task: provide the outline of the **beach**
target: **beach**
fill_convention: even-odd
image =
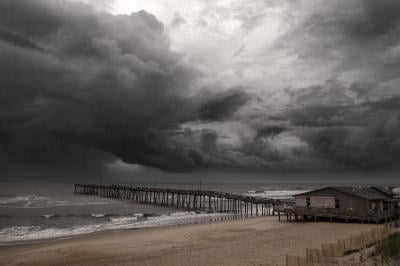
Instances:
[[[285,255],[304,255],[306,248],[318,248],[323,243],[329,243],[362,231],[366,231],[377,226],[372,224],[313,222],[299,223],[278,222],[278,217],[263,217],[204,224],[185,225],[131,230],[113,230],[84,235],[74,238],[34,244],[26,244],[0,247],[0,265],[285,265]]]

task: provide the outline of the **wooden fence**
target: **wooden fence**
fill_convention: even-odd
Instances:
[[[339,239],[336,243],[322,244],[320,249],[316,249],[306,248],[306,256],[286,256],[286,266],[367,266],[371,265],[380,266],[382,262],[374,262],[374,264],[367,264],[370,262],[351,262],[341,261],[339,258],[344,256],[349,253],[367,248],[375,244],[386,237],[393,232],[393,229],[386,226],[382,228],[375,228],[367,232],[363,232],[359,235],[352,235],[346,239]]]

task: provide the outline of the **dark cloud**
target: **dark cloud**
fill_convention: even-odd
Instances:
[[[241,120],[255,131],[255,135],[243,139],[241,145],[237,150],[248,158],[257,158],[264,163],[262,167],[267,169],[302,170],[332,170],[336,169],[371,170],[397,169],[399,164],[400,146],[400,97],[396,95],[378,98],[369,94],[374,91],[373,84],[356,84],[344,85],[337,81],[330,80],[324,84],[304,88],[288,89],[284,92],[288,95],[288,104],[273,112],[261,112],[245,113]]]
[[[218,94],[216,98],[213,94],[209,95],[205,95],[203,102],[198,110],[199,117],[204,120],[223,120],[233,115],[237,110],[248,102],[252,98],[249,94],[243,91],[243,88],[232,88],[234,89]]]
[[[229,151],[232,158],[239,158],[250,167],[260,167],[270,169],[385,169],[396,168],[399,163],[400,148],[399,144],[400,122],[399,82],[400,72],[400,21],[399,17],[400,5],[398,1],[360,1],[347,2],[339,1],[331,1],[325,5],[313,4],[306,1],[292,1],[289,6],[297,11],[285,21],[290,29],[276,40],[274,48],[294,58],[292,67],[302,70],[294,75],[312,77],[305,83],[310,84],[300,88],[295,84],[290,88],[279,91],[273,97],[282,101],[277,104],[270,102],[268,106],[259,105],[259,110],[251,109],[252,102],[247,102],[245,110],[237,119],[254,131],[251,136],[242,137],[240,145],[233,147],[225,147],[225,151]],[[314,72],[322,74],[326,80],[311,76]],[[213,114],[219,113],[215,107]],[[237,163],[231,160],[232,166]]]
[[[258,129],[257,133],[256,138],[269,137],[273,137],[278,135],[286,131],[287,129],[286,127],[278,125],[272,125],[268,126],[265,126]]]
[[[203,130],[201,134],[201,147],[203,151],[207,152],[212,151],[216,149],[216,142],[218,137],[216,132],[212,130]]]
[[[26,38],[18,34],[16,34],[12,32],[4,30],[0,30],[0,40],[5,41],[3,42],[8,42],[9,44],[19,46],[23,48],[28,48],[43,52],[44,50],[33,42]]]
[[[301,13],[300,18],[295,16],[296,21],[293,21],[293,27],[277,42],[278,46],[296,55],[305,63],[315,67],[331,64],[335,67],[330,74],[333,79],[347,71],[360,72],[364,74],[363,79],[367,77],[378,81],[387,80],[398,77],[399,61],[398,52],[393,52],[400,44],[400,20],[398,14],[400,10],[399,2],[394,0],[374,1],[362,0],[344,2],[340,1],[330,1],[326,6],[316,5]],[[303,1],[293,2],[293,9],[304,5]]]
[[[316,5],[297,21],[287,21],[294,24],[291,30],[279,39],[273,49],[284,49],[285,54],[294,55],[307,74],[332,63],[330,79],[301,87],[293,86],[280,92],[268,99],[248,93],[251,89],[239,86],[214,92],[212,88],[194,92],[190,90],[199,74],[194,67],[186,64],[183,55],[171,51],[169,37],[165,32],[163,24],[146,11],[125,15],[114,16],[83,3],[52,0],[1,0],[0,8],[0,160],[8,165],[35,165],[82,169],[101,168],[105,163],[119,159],[127,163],[151,166],[172,171],[186,171],[204,167],[218,167],[284,170],[335,169],[348,168],[363,169],[396,167],[400,153],[400,101],[398,90],[387,90],[389,79],[397,89],[396,79],[400,76],[400,20],[397,15],[400,5],[395,1],[365,1],[329,3],[323,7]],[[256,15],[249,18],[245,28],[255,27],[264,20]],[[363,75],[357,82],[340,80],[345,73],[352,80],[358,79],[356,73]],[[171,26],[178,26],[185,22],[177,14]],[[290,1],[292,7],[300,6],[300,1]],[[229,122],[237,126],[234,130],[228,127]],[[274,103],[275,98],[286,104]]]
[[[302,138],[318,156],[350,167],[359,168],[371,168],[394,167],[399,164],[400,146],[400,97],[396,96],[372,101],[365,101],[358,103],[354,103],[338,104],[328,90],[324,98],[333,100],[330,104],[318,101],[321,94],[316,94],[313,103],[295,108],[281,115],[289,119],[291,127],[296,129],[296,134]],[[299,92],[300,96],[305,92]]]
[[[7,162],[35,163],[47,165],[70,164],[80,168],[81,163],[95,164],[119,158],[126,162],[142,164],[171,170],[190,169],[202,163],[202,153],[194,148],[177,145],[170,140],[173,136],[181,134],[178,124],[192,120],[228,118],[245,102],[246,95],[236,90],[219,95],[209,94],[207,98],[190,96],[188,88],[197,74],[195,70],[181,62],[181,56],[169,50],[169,37],[164,33],[163,24],[145,10],[126,16],[115,16],[97,11],[88,5],[77,2],[53,1],[4,0],[0,2],[0,121],[0,154]],[[204,143],[210,140],[206,136]]]
[[[306,163],[308,168],[316,166],[338,169],[342,167],[352,169],[397,168],[400,150],[398,133],[400,129],[399,86],[398,78],[400,74],[400,19],[397,15],[400,11],[399,1],[361,1],[332,1],[323,6],[317,5],[312,6],[302,1],[291,1],[291,7],[299,11],[288,18],[289,31],[284,33],[275,43],[275,48],[295,58],[294,67],[299,67],[303,72],[299,76],[308,76],[315,72],[327,77],[325,82],[313,77],[305,82],[311,85],[300,88],[296,85],[275,94],[277,99],[284,99],[282,104],[275,106],[273,102],[262,111],[247,112],[241,119],[242,122],[255,130],[255,137],[246,142],[242,148],[246,154],[253,154],[268,162],[286,162],[291,159],[288,167],[295,167],[302,159],[307,159]],[[305,145],[294,153],[299,157],[291,157],[281,150],[276,151],[276,144],[280,138],[289,136],[296,137]]]
[[[356,35],[354,36],[360,35],[364,37],[374,38],[377,36],[381,36],[389,33],[390,34],[395,30],[399,30],[398,26],[399,26],[400,19],[398,15],[400,8],[400,3],[395,0],[387,0],[379,1],[363,0],[365,11],[365,15],[363,19],[364,20],[360,20],[359,24],[355,23],[354,27],[351,27],[349,33]]]

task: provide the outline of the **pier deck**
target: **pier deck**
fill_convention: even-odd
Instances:
[[[234,213],[241,217],[264,216],[272,216],[278,213],[279,207],[283,204],[282,200],[264,198],[260,198],[230,193],[213,191],[164,188],[138,187],[126,185],[110,185],[88,184],[74,184],[74,193],[89,195],[96,195],[104,197],[114,198],[124,200],[130,200],[144,204],[153,204],[167,206],[182,209],[215,212],[221,212]]]

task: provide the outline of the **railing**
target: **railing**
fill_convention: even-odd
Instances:
[[[283,204],[281,200],[253,197],[237,194],[214,191],[165,188],[137,187],[125,185],[120,185],[74,184],[74,193],[89,195],[95,195],[119,199],[135,201],[139,203],[154,204],[194,210],[203,210],[219,212],[230,212],[238,214],[245,217],[275,215],[276,211],[276,206]]]
[[[291,213],[305,215],[323,216],[330,217],[344,217],[360,219],[382,220],[383,219],[390,218],[398,216],[398,212],[395,210],[389,210],[377,211],[369,210],[369,211],[346,209],[323,208],[309,207],[303,207],[295,206],[292,208],[285,208],[284,213]]]

